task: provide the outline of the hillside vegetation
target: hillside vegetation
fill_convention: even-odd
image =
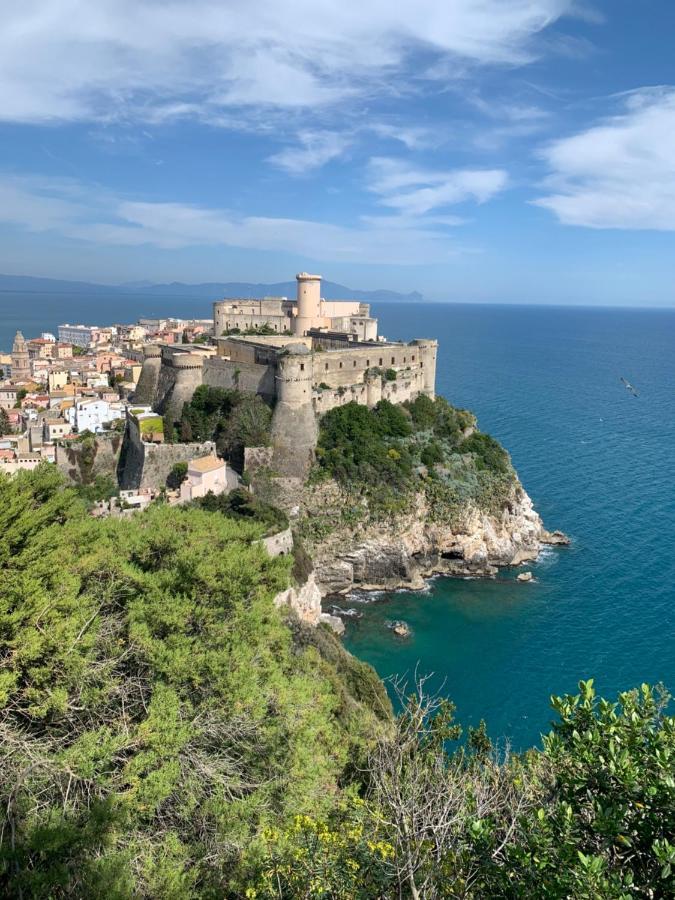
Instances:
[[[469,411],[453,408],[442,396],[432,400],[423,394],[413,401],[396,406],[384,399],[371,409],[353,402],[331,410],[321,418],[315,478],[333,477],[347,491],[360,495],[366,501],[368,513],[375,518],[406,510],[414,493],[423,492],[428,498],[435,517],[450,522],[459,519],[470,504],[491,513],[499,513],[510,497],[517,478],[507,453],[492,437],[477,430],[475,417]]]
[[[272,597],[291,580],[287,558],[270,559],[258,542],[265,525],[221,510],[177,509],[158,504],[128,520],[96,520],[48,465],[0,482],[0,798],[4,819],[0,832],[0,885],[3,896],[26,898],[211,898],[361,900],[414,898],[631,899],[675,896],[675,724],[664,692],[643,686],[611,703],[596,697],[592,682],[581,682],[579,695],[552,699],[556,722],[540,748],[516,755],[492,746],[482,725],[461,738],[450,701],[428,692],[425,679],[390,684],[399,713],[394,719],[383,685],[368,666],[353,659],[326,628],[310,629],[273,607]]]
[[[383,687],[370,668],[347,655],[334,637],[294,625],[292,631],[272,603],[272,596],[289,585],[290,558],[270,559],[258,543],[265,525],[196,509],[178,509],[157,505],[129,520],[89,518],[82,503],[52,468],[45,466],[10,480],[0,475],[0,801],[7,816],[0,838],[0,879],[6,895],[30,897],[172,897],[241,895],[237,886],[245,850],[252,854],[264,827],[302,813],[329,814],[345,772],[363,758],[364,745],[390,707]]]

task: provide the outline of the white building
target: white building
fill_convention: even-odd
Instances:
[[[117,416],[111,412],[110,405],[108,401],[97,398],[79,399],[65,412],[74,429],[81,435],[85,430],[97,433],[104,431],[104,424]]]
[[[58,327],[58,336],[59,342],[75,345],[86,349],[96,342],[99,330],[97,326],[88,326],[80,324],[76,325],[65,324]]]

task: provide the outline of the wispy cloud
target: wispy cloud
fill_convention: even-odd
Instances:
[[[149,0],[24,0],[4,7],[0,35],[0,120],[22,122],[132,120],[153,121],[189,117],[227,124],[233,111],[260,107],[287,112],[325,108],[348,99],[390,92],[397,79],[402,86],[413,73],[417,79],[434,76],[429,66],[425,77],[417,64],[420,52],[444,65],[441,78],[468,64],[523,64],[534,57],[536,35],[576,8],[573,0],[423,0],[397,3],[363,0],[357,6],[325,0],[175,0],[165,3]]]
[[[383,157],[371,159],[369,189],[379,196],[379,203],[398,210],[401,214],[411,217],[421,217],[432,211],[449,207],[471,200],[482,204],[504,189],[508,182],[507,173],[501,169],[458,169],[438,171],[415,167],[402,160]]]
[[[329,131],[300,131],[297,136],[298,144],[287,148],[270,157],[268,161],[281,168],[293,175],[301,175],[309,173],[342,156],[352,143],[351,138],[345,134]]]
[[[639,89],[614,100],[621,103],[621,112],[578,134],[553,142],[541,152],[551,172],[545,185],[549,192],[532,202],[550,210],[565,224],[604,228],[675,230],[675,86]]]
[[[98,188],[72,181],[37,177],[23,178],[0,176],[0,222],[34,232],[51,232],[79,241],[106,245],[129,246],[147,245],[169,250],[191,247],[211,247],[226,246],[269,251],[284,251],[310,259],[337,262],[379,263],[393,265],[426,264],[444,261],[463,248],[451,240],[439,225],[450,223],[442,217],[413,219],[398,216],[362,217],[351,227],[303,219],[239,215],[228,210],[170,202],[148,202],[116,196]]]

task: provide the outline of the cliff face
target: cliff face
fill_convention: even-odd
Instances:
[[[474,507],[466,507],[460,524],[447,524],[433,520],[425,496],[416,495],[409,512],[388,522],[371,524],[358,529],[339,527],[326,537],[311,543],[311,553],[314,560],[317,584],[322,594],[343,593],[355,588],[367,590],[405,587],[420,589],[426,578],[435,574],[482,577],[495,575],[499,566],[518,565],[536,558],[543,544],[562,544],[568,541],[560,532],[551,533],[546,530],[529,497],[520,484],[516,482],[508,504],[498,516],[491,515]]]

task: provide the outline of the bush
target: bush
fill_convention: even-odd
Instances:
[[[443,451],[440,445],[435,441],[431,441],[424,447],[420,455],[421,462],[426,466],[430,467],[443,461],[444,457]]]
[[[176,462],[173,466],[169,474],[166,479],[166,486],[173,490],[179,489],[182,483],[186,480],[188,467],[188,462]]]
[[[197,506],[210,512],[218,512],[229,518],[253,521],[264,526],[266,534],[273,534],[288,528],[289,524],[288,518],[284,512],[276,507],[258,500],[244,488],[238,488],[228,493],[215,495],[210,491],[206,496],[195,501]]]
[[[511,468],[508,454],[500,444],[489,435],[481,432],[475,432],[470,437],[463,440],[458,447],[460,453],[466,454],[470,453],[474,455],[477,468],[500,474],[507,474]]]

